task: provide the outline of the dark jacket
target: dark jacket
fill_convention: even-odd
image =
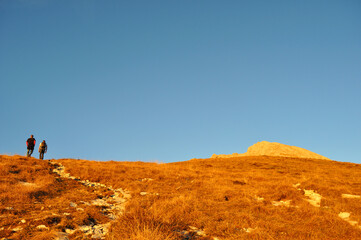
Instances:
[[[28,138],[26,144],[27,142],[27,149],[32,149],[33,150],[35,146],[36,141],[35,138]]]

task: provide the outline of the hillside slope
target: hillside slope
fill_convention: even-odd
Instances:
[[[98,181],[118,187],[127,188],[134,196],[127,206],[127,211],[111,229],[109,239],[184,239],[181,235],[172,233],[187,233],[191,235],[190,239],[195,239],[200,230],[206,235],[199,239],[342,239],[360,239],[361,233],[361,166],[357,164],[311,159],[272,157],[242,157],[223,159],[196,159],[184,162],[166,164],[123,162],[105,162],[60,160],[72,174]],[[168,235],[157,238],[159,228]],[[149,238],[150,231],[153,235]]]
[[[361,165],[357,164],[311,159],[276,157],[248,157],[197,159],[183,162],[163,164],[136,162],[101,162],[81,160],[63,159],[51,162],[62,164],[69,175],[110,186],[115,189],[121,188],[126,189],[133,195],[127,203],[124,213],[111,223],[106,239],[153,240],[197,239],[201,240],[268,239],[361,239]],[[89,221],[104,223],[109,220],[101,211],[101,207],[85,209],[83,202],[90,202],[100,196],[103,200],[107,194],[94,191],[71,178],[59,180],[53,172],[53,166],[44,161],[19,157],[0,156],[2,176],[0,201],[1,213],[0,221],[1,237],[9,236],[13,239],[51,239],[49,234],[54,234],[89,223]],[[78,231],[66,236],[70,239],[92,239],[86,232]],[[37,184],[40,188],[30,190],[14,188],[19,185],[19,181]],[[86,214],[80,215],[78,210],[70,206],[71,202],[77,203],[79,208],[84,208]],[[23,227],[24,231],[12,231],[18,226]],[[50,229],[36,229],[40,225],[44,225]],[[52,221],[50,216],[55,216]],[[23,218],[27,223],[22,223]]]
[[[125,199],[121,198],[120,190],[115,190],[104,185],[94,183],[70,177],[69,175],[62,172],[61,164],[54,162],[43,161],[33,158],[27,158],[19,156],[10,157],[0,155],[0,209],[1,213],[0,218],[0,239],[32,239],[43,240],[55,239],[59,240],[74,239],[103,239],[111,223],[117,216],[113,215],[123,210]]]

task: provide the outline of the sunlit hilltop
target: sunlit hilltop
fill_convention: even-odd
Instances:
[[[246,153],[234,153],[229,155],[223,154],[218,155],[213,153],[212,158],[227,158],[247,156],[267,156],[288,157],[307,158],[316,159],[320,159],[331,160],[328,158],[323,156],[305,149],[299,147],[286,145],[284,144],[273,142],[262,141],[255,144],[249,147]]]

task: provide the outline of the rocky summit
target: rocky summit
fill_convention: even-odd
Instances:
[[[328,158],[308,150],[299,147],[287,145],[275,142],[262,141],[255,144],[249,147],[246,153],[234,153],[229,155],[223,154],[217,155],[213,153],[212,158],[230,158],[234,157],[253,156],[266,156],[285,157],[308,158],[314,159],[318,159],[331,160]]]

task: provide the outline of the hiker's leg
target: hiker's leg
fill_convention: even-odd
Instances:
[[[29,156],[31,156],[33,152],[33,149],[30,149],[30,153]]]
[[[29,153],[30,149],[27,149],[27,157],[29,157]]]

